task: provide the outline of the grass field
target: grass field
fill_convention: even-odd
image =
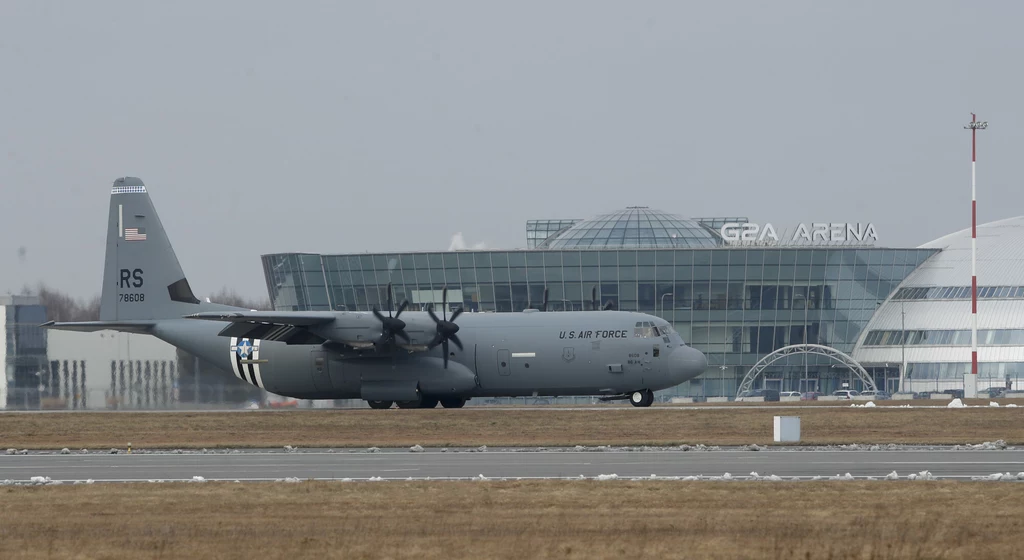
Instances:
[[[891,443],[936,444],[976,443],[1001,439],[1012,445],[1024,443],[1024,408],[949,409],[945,408],[825,408],[810,406],[796,409],[721,407],[654,407],[647,410],[613,406],[606,410],[485,409],[369,410],[242,411],[219,413],[72,413],[0,415],[0,448],[73,449],[123,447],[129,442],[139,449],[296,446],[303,447],[480,446],[645,445],[712,444],[717,445],[772,444],[774,415],[801,416],[802,444]]]
[[[510,482],[398,482],[263,484],[204,483],[146,484],[0,488],[0,558],[287,558],[310,557],[359,558],[739,558],[1017,558],[1024,521],[1024,485],[1011,483],[928,482],[625,482]]]

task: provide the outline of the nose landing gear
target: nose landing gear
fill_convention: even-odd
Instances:
[[[644,390],[636,391],[630,394],[629,399],[631,404],[635,407],[650,407],[654,400],[653,390],[645,389]]]

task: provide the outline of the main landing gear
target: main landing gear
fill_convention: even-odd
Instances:
[[[635,391],[629,395],[629,402],[635,407],[650,407],[654,400],[653,390],[645,389],[646,390]]]
[[[445,408],[462,408],[468,399],[461,397],[453,397],[441,398],[422,396],[418,400],[403,401],[375,400],[367,401],[371,409],[387,409],[391,408],[392,404],[397,404],[398,408],[436,408],[439,403]]]

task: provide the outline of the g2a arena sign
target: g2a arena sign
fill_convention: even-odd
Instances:
[[[800,224],[791,236],[786,236],[784,231],[782,238],[786,241],[781,241],[776,229],[771,223],[759,224],[730,222],[723,225],[720,230],[721,238],[727,242],[737,244],[769,245],[838,244],[847,243],[872,244],[878,240],[875,226],[871,223],[822,223]]]

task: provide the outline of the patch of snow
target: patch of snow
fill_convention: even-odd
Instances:
[[[599,481],[602,481],[615,480],[619,478],[617,474],[600,474],[602,475],[598,475],[595,479]]]
[[[926,470],[919,473],[913,474],[908,475],[908,480],[923,480],[927,481],[932,480],[936,480],[936,478],[933,474]]]
[[[51,477],[38,476],[34,476],[29,479],[32,484],[48,484],[52,482]]]
[[[1011,403],[1004,406],[1007,408],[1017,408],[1018,406],[1017,404]]]
[[[288,477],[284,479],[284,482],[291,483],[298,483],[302,481],[297,477]]]
[[[71,453],[69,449],[69,448],[64,447],[66,448],[62,448],[60,452],[62,455],[66,455]]]
[[[957,398],[956,397],[947,404],[947,408],[965,408],[965,406],[961,399]]]
[[[377,447],[371,447],[366,450],[367,453],[379,453],[380,451],[381,450]]]
[[[291,453],[297,452],[297,448],[290,445],[286,445],[285,447],[284,445],[284,451]]]
[[[369,478],[368,481],[381,481],[385,480],[383,478],[378,476],[374,476]]]
[[[1000,405],[999,403],[994,401],[990,401],[989,406],[992,407],[1000,407]]]
[[[482,474],[480,474],[476,477],[474,477],[474,480],[486,481],[488,479]]]
[[[6,451],[7,455],[15,455],[17,452],[17,450],[13,448],[8,448]]]
[[[201,476],[193,476],[191,480],[193,482],[200,482],[198,483],[206,482],[205,478]]]
[[[421,445],[417,444],[413,446],[410,449],[411,452],[422,452],[425,450],[424,449]]]
[[[111,448],[109,452],[109,454],[118,454],[119,452],[119,450],[115,448]]]
[[[898,480],[899,478],[899,474],[895,471],[890,472],[885,478],[885,480]]]
[[[761,451],[765,449],[764,447],[759,446],[756,444],[752,444],[751,445],[747,445],[744,449],[748,451]]]

